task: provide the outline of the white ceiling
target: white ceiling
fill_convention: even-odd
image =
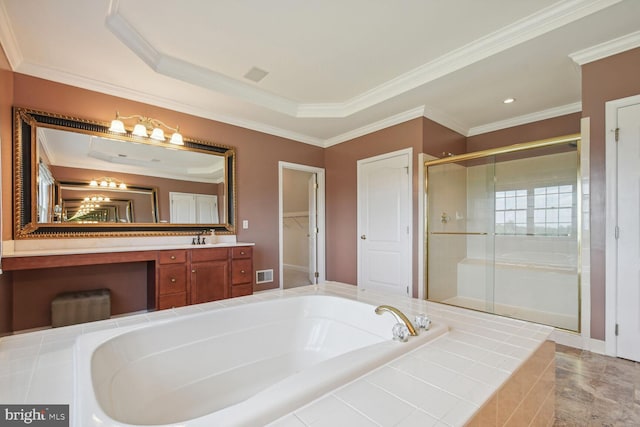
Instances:
[[[38,140],[50,165],[86,169],[109,172],[117,172],[205,183],[224,183],[225,162],[224,157],[188,150],[184,150],[165,144],[156,145],[151,141],[136,143],[102,138],[85,134],[42,127],[38,127]]]
[[[14,71],[148,103],[325,147],[416,117],[425,116],[463,134],[470,135],[581,110],[580,64],[640,45],[640,0],[419,0],[327,0],[312,2],[293,0],[248,0],[228,2],[205,0],[0,0],[0,41]],[[254,66],[269,73],[257,83],[243,77]],[[514,104],[501,103],[507,97],[517,98]]]

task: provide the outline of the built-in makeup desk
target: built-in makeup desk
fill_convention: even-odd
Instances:
[[[202,245],[167,245],[151,247],[115,247],[75,249],[70,248],[21,251],[2,255],[3,281],[10,281],[12,292],[12,331],[23,330],[49,326],[51,319],[50,303],[57,295],[63,292],[108,288],[111,292],[112,315],[149,310],[157,310],[253,294],[253,243],[219,243]]]

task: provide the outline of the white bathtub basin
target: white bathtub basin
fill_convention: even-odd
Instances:
[[[447,332],[446,325],[434,323],[429,330],[403,344],[391,340],[391,330],[396,321],[387,313],[382,316],[374,314],[374,306],[337,297],[315,295],[286,298],[209,311],[155,323],[143,328],[98,332],[79,337],[74,350],[76,377],[74,422],[76,426],[180,425],[185,427],[263,425],[288,413],[318,397],[411,350]]]

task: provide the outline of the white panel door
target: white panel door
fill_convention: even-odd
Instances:
[[[309,207],[308,242],[309,247],[308,251],[309,268],[308,273],[310,282],[313,284],[317,283],[318,279],[316,276],[316,272],[318,272],[317,261],[317,238],[318,234],[317,215],[317,175],[312,173],[308,181],[308,203]]]
[[[617,244],[617,318],[618,331],[617,344],[617,356],[640,362],[640,103],[617,109],[619,137],[617,145],[617,210],[618,214],[617,223],[619,230]]]
[[[196,223],[203,224],[219,224],[218,208],[217,195],[205,195],[197,194],[196,197]]]
[[[194,194],[169,192],[171,208],[170,221],[171,223],[192,224],[196,222],[196,203]]]
[[[359,238],[359,260],[358,287],[408,296],[411,285],[411,266],[410,233],[411,213],[410,209],[411,193],[409,170],[410,154],[405,153],[391,157],[358,164]]]

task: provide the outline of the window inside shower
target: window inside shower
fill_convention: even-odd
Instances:
[[[557,142],[521,144],[513,151],[508,148],[457,156],[426,162],[427,220],[426,268],[427,296],[430,300],[536,322],[574,331],[579,331],[579,180],[579,138],[559,138]]]

